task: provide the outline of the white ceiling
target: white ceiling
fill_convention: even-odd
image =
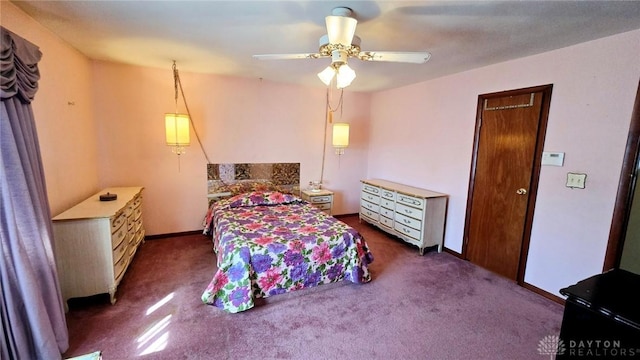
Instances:
[[[362,40],[362,50],[411,51],[428,51],[433,55],[426,64],[348,61],[358,75],[348,90],[365,92],[393,88],[491,64],[547,51],[640,28],[640,1],[343,1],[237,1],[52,1],[31,0],[13,2],[40,23],[90,58],[151,67],[170,69],[174,58],[180,71],[210,73],[255,78],[320,87],[324,86],[315,75],[331,63],[329,58],[297,60],[256,60],[252,54],[289,53],[312,53],[318,51],[318,39],[326,33],[324,19],[334,7],[345,6],[353,10],[358,21],[356,33]]]

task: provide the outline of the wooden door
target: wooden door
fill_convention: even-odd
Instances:
[[[479,96],[472,176],[469,193],[463,252],[465,258],[476,264],[513,280],[522,281],[527,252],[545,130],[552,85],[544,87],[540,87],[483,95]]]

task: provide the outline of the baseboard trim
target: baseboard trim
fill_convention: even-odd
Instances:
[[[448,248],[444,247],[443,248],[443,252],[445,252],[454,256],[460,259],[464,260],[461,253],[456,252]]]
[[[520,285],[524,288],[544,297],[549,299],[562,305],[565,305],[565,299],[562,298],[554,294],[550,293],[531,284],[524,282]]]
[[[562,305],[565,305],[565,300],[561,297],[546,291],[531,284],[524,282],[518,284],[524,288],[537,294],[553,301]],[[445,252],[460,259],[465,260],[460,252],[459,253],[447,248],[443,248],[443,252]]]
[[[342,218],[355,216],[359,216],[359,213],[354,213],[350,214],[344,214],[334,215],[332,216],[338,219]]]
[[[191,230],[193,231],[188,231],[172,233],[149,235],[145,236],[145,240],[152,240],[168,238],[173,237],[187,236],[190,235],[202,234],[202,230]]]

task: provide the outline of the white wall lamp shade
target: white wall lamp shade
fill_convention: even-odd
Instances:
[[[344,154],[344,148],[349,146],[349,123],[333,123],[333,131],[332,144],[336,150],[336,154],[340,155]]]
[[[168,146],[172,146],[175,153],[180,154],[184,153],[184,147],[190,145],[189,116],[185,114],[167,113],[165,115],[165,122],[166,142]]]

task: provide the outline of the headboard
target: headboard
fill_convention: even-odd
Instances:
[[[227,164],[207,164],[208,194],[209,202],[222,198],[253,190],[276,190],[282,192],[300,195],[300,163],[231,163]]]

